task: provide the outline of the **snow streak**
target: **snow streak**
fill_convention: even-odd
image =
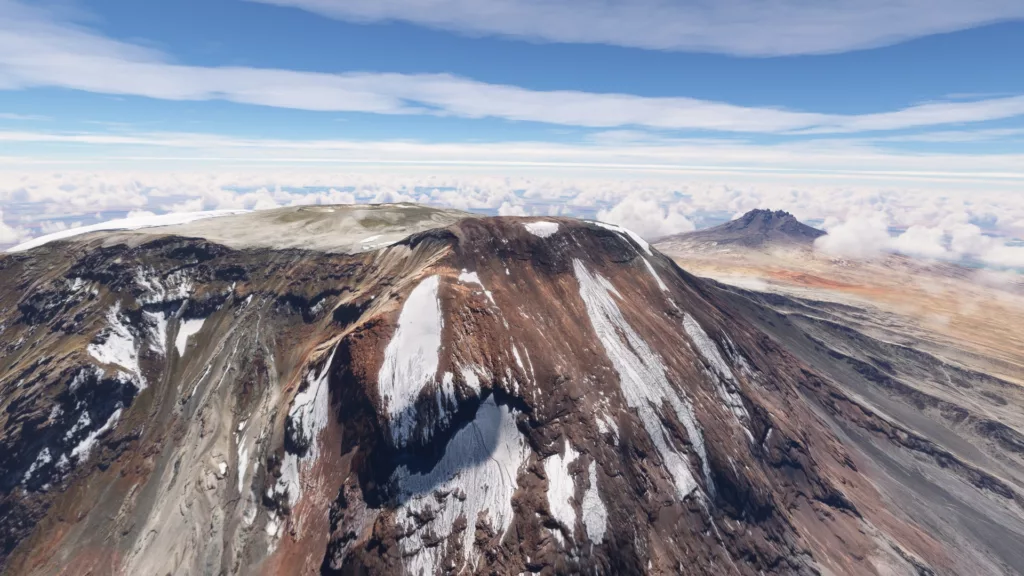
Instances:
[[[710,365],[713,372],[711,375],[718,395],[727,408],[731,411],[740,423],[746,425],[749,421],[749,415],[738,392],[738,384],[729,366],[721,355],[716,345],[693,317],[687,313],[684,317],[683,325],[685,330],[706,362]],[[748,436],[753,437],[745,427]]]
[[[378,376],[379,393],[390,417],[392,440],[396,446],[401,447],[408,443],[417,422],[416,414],[410,413],[424,387],[435,380],[439,359],[443,322],[440,302],[438,297],[439,277],[435,275],[425,279],[412,291],[404,304],[398,320],[398,328],[385,350],[385,357]]]
[[[620,378],[620,386],[629,406],[635,409],[674,482],[679,497],[683,498],[697,489],[698,485],[690,470],[688,456],[673,446],[671,435],[664,425],[659,411],[667,401],[685,429],[701,463],[709,491],[714,490],[702,434],[689,401],[669,383],[664,366],[660,358],[626,321],[611,294],[619,294],[607,280],[587,270],[581,261],[573,259],[574,271],[580,286],[580,295],[585,305],[593,328]]]

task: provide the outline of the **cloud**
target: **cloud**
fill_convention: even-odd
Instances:
[[[527,213],[523,206],[518,204],[513,204],[507,201],[502,203],[498,210],[498,216],[526,216]]]
[[[950,244],[951,250],[962,256],[968,256],[992,265],[1015,268],[1024,268],[1024,246],[1010,245],[1006,244],[1001,240],[986,234],[975,224],[959,224],[953,228]]]
[[[561,0],[553,3],[540,0],[319,0],[254,0],[263,3],[295,7],[342,20],[361,23],[399,21],[471,35],[494,35],[552,42],[607,44],[648,49],[711,52],[748,56],[769,56],[832,53],[887,45],[922,36],[965,29],[997,21],[1024,18],[1024,6],[1017,2],[1000,0],[975,0],[969,3],[955,0],[837,0],[812,4],[796,0],[738,0],[727,2],[632,0]]]
[[[951,255],[944,245],[944,231],[941,227],[912,226],[892,241],[892,250],[903,254],[933,259],[947,258]]]
[[[50,118],[46,116],[36,115],[29,115],[13,113],[0,113],[0,120],[25,121],[41,121],[50,120]]]
[[[595,128],[643,127],[659,129],[760,133],[842,133],[910,128],[1001,119],[1024,115],[1024,95],[975,100],[927,103],[878,114],[840,115],[785,110],[771,107],[748,107],[684,97],[656,97],[563,90],[541,91],[508,85],[492,84],[447,74],[348,73],[340,74],[233,66],[190,66],[177,63],[159,51],[106,37],[11,0],[0,0],[0,89],[56,87],[113,95],[128,95],[178,101],[221,100],[244,104],[317,111],[449,116],[474,119],[489,118]],[[373,1],[384,7],[432,6],[428,12],[444,12],[432,2]],[[581,0],[543,4],[558,12],[573,6],[587,13]],[[769,31],[774,39],[790,36],[759,21],[755,28]],[[979,1],[977,11],[995,18],[1001,13]],[[810,14],[841,14],[832,8],[821,11],[800,9]],[[929,4],[926,14],[944,14],[943,10]],[[620,10],[634,11],[625,0],[619,0]],[[535,6],[527,3],[508,2],[499,6]],[[961,15],[972,10],[962,8],[951,11]],[[530,26],[541,26],[544,20],[533,19]],[[371,5],[354,1],[366,9]]]
[[[3,210],[0,208],[0,246],[11,245],[16,244],[30,237],[30,233],[25,229],[9,225],[5,220]]]
[[[583,144],[540,142],[496,142],[438,143],[407,141],[305,140],[259,139],[192,133],[61,133],[0,130],[0,143],[52,143],[48,157],[20,156],[0,157],[0,164],[21,165],[46,163],[54,167],[75,169],[76,163],[165,166],[175,164],[190,169],[221,164],[247,165],[250,170],[266,165],[360,164],[390,166],[444,166],[448,170],[471,167],[505,171],[514,168],[602,173],[657,174],[705,174],[709,176],[771,175],[792,180],[817,179],[834,183],[848,180],[928,182],[933,188],[941,184],[980,186],[998,184],[1015,190],[1024,179],[1024,153],[981,154],[973,153],[909,153],[886,149],[862,142],[811,141],[797,143],[757,144],[739,140],[705,139],[677,139],[668,144],[647,145]],[[96,156],[82,156],[83,150]]]
[[[943,224],[932,227],[920,225],[910,226],[903,234],[890,235],[884,214],[875,214],[854,216],[842,222],[832,219],[824,226],[829,234],[815,240],[815,249],[828,255],[868,260],[889,253],[897,253],[934,260],[971,260],[993,266],[1011,268],[1024,268],[1024,247],[1006,243],[1005,239],[986,234],[978,225],[963,222],[954,215],[943,218]]]
[[[638,234],[645,239],[653,240],[666,236],[694,230],[694,224],[682,213],[678,209],[678,204],[667,206],[660,205],[656,200],[640,195],[632,195],[627,197],[610,209],[598,211],[597,220],[622,226]]]
[[[862,259],[873,258],[889,250],[892,240],[887,230],[888,226],[884,217],[878,214],[855,217],[840,223],[836,221],[827,222],[825,226],[828,234],[819,238],[815,242],[815,248],[823,253],[835,256]]]
[[[588,168],[575,176],[542,176],[532,172],[499,176],[430,168],[405,172],[393,168],[339,171],[336,162],[278,169],[260,164],[229,170],[181,170],[169,172],[118,170],[0,171],[0,199],[5,225],[18,235],[17,240],[119,217],[138,210],[156,214],[352,202],[410,201],[491,214],[547,214],[610,220],[651,238],[692,230],[693,221],[765,207],[790,211],[802,219],[822,222],[833,233],[827,242],[845,241],[843,245],[829,247],[838,253],[870,256],[893,252],[953,260],[964,257],[998,266],[1014,266],[1024,247],[1006,246],[1007,239],[1020,234],[1013,224],[1024,219],[1024,196],[972,186],[961,192],[887,185],[826,185],[789,180],[739,179],[717,175],[711,183],[692,176],[612,177]],[[888,237],[887,225],[908,230],[895,238]],[[939,253],[937,229],[942,232],[941,244],[949,253]]]

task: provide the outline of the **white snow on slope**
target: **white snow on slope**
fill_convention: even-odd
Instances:
[[[87,459],[98,438],[105,433],[113,429],[119,420],[122,410],[121,408],[117,408],[110,416],[104,425],[100,428],[92,432],[71,451],[71,456],[77,458],[80,463]]]
[[[36,459],[29,468],[23,478],[23,483],[29,482],[34,473],[40,468],[53,461],[48,447],[44,447],[38,454]]]
[[[553,517],[568,529],[570,534],[574,532],[578,514],[572,504],[575,491],[575,482],[568,469],[569,465],[579,457],[579,453],[574,450],[570,443],[566,440],[564,456],[557,453],[547,458],[544,462],[544,468],[548,481],[547,497],[549,508]]]
[[[135,282],[143,290],[138,299],[140,303],[147,304],[176,301],[188,298],[194,289],[194,281],[182,271],[177,271],[170,274],[164,275],[151,268],[140,268],[135,270]]]
[[[120,317],[121,303],[117,302],[108,312],[106,316],[108,326],[105,331],[106,339],[103,343],[90,343],[87,348],[88,353],[100,364],[118,366],[128,371],[133,378],[132,382],[141,392],[147,385],[140,368],[138,358],[138,352],[134,336],[127,325],[123,323]]]
[[[445,546],[427,546],[434,537],[443,540],[453,537],[461,537],[465,561],[472,573],[480,554],[474,547],[477,518],[483,518],[497,534],[504,536],[514,516],[511,499],[516,489],[519,471],[529,457],[529,448],[515,425],[515,413],[504,406],[499,407],[491,396],[482,403],[473,421],[453,436],[436,466],[427,474],[413,474],[404,466],[398,468],[392,478],[397,488],[400,505],[395,520],[406,529],[407,536],[399,543],[408,574],[425,576],[437,573],[440,569]],[[461,516],[468,520],[468,527],[457,536],[452,533],[455,523]],[[423,518],[429,519],[421,526]]]
[[[103,370],[99,368],[90,366],[87,366],[80,369],[71,382],[68,389],[71,392],[76,392],[81,386],[87,382],[90,376],[91,376],[98,380],[103,377]],[[59,405],[55,405],[55,409],[59,409]]]
[[[646,258],[642,258],[645,265],[650,273],[655,279],[659,287],[662,291],[667,292],[669,287],[665,284],[655,270],[653,266]]]
[[[712,376],[718,396],[734,415],[743,424],[749,423],[749,415],[737,390],[738,384],[729,366],[721,355],[716,345],[693,317],[688,313],[684,315],[683,327],[697,348],[700,354],[711,367],[714,372]],[[748,430],[747,435],[753,438]]]
[[[248,449],[244,437],[240,440],[238,454],[238,469],[237,476],[239,494],[243,493],[245,485],[245,479],[248,469]]]
[[[320,433],[328,424],[330,410],[328,390],[329,371],[336,351],[332,351],[330,355],[318,372],[310,372],[306,377],[307,387],[295,396],[289,414],[296,432],[309,446],[308,456],[315,458],[319,456],[319,445],[316,441]]]
[[[476,272],[468,272],[463,269],[458,278],[459,281],[466,284],[475,284],[479,285],[481,289],[490,302],[496,306],[496,303],[491,292],[484,286]]]
[[[637,411],[639,417],[673,480],[680,500],[699,487],[690,470],[688,456],[673,447],[670,433],[665,429],[658,412],[667,401],[683,425],[701,463],[709,491],[714,492],[702,434],[690,404],[669,382],[661,359],[627,322],[610,294],[617,294],[613,286],[601,276],[590,273],[580,260],[574,259],[574,271],[580,286],[580,295],[585,305],[593,328],[620,378],[620,386],[629,406]]]
[[[536,236],[543,238],[547,238],[558,232],[559,227],[558,223],[542,221],[532,222],[524,224],[527,231]]]
[[[600,497],[597,485],[596,461],[592,460],[588,468],[589,488],[585,491],[581,505],[583,523],[589,539],[594,543],[602,543],[607,527],[608,516],[606,508]]]
[[[623,227],[599,221],[594,221],[594,224],[609,230],[614,231],[620,234],[625,235],[632,239],[638,245],[649,255],[653,255],[649,243],[636,233]]]
[[[181,321],[175,341],[175,346],[178,352],[179,358],[183,358],[187,349],[188,339],[199,332],[202,328],[206,318],[200,318],[198,319],[190,319]]]
[[[149,331],[151,336],[150,349],[154,352],[163,355],[166,353],[167,343],[167,337],[168,321],[166,312],[148,312],[142,312],[149,326]]]
[[[281,475],[276,484],[272,489],[274,493],[287,495],[288,506],[293,507],[298,501],[301,494],[300,472],[309,467],[320,456],[318,437],[327,426],[330,412],[328,386],[330,368],[336,348],[319,371],[312,371],[306,375],[306,388],[294,397],[289,415],[293,428],[293,439],[300,441],[308,446],[306,454],[300,458],[297,454],[286,452],[281,468]]]
[[[443,322],[440,302],[438,297],[439,277],[435,275],[425,279],[412,291],[404,304],[398,320],[398,328],[385,350],[385,357],[378,376],[379,392],[390,417],[391,434],[395,446],[400,447],[407,443],[417,422],[416,414],[409,413],[423,389],[435,379],[439,360]]]
[[[460,372],[465,383],[479,396],[481,388],[480,385],[480,379],[476,372],[479,368],[473,365],[461,367]]]
[[[176,225],[202,219],[248,212],[247,210],[220,210],[217,211],[172,213],[161,215],[153,215],[113,220],[66,230],[38,237],[8,249],[9,253],[25,251],[52,242],[92,232],[118,230],[136,230],[142,228]]]

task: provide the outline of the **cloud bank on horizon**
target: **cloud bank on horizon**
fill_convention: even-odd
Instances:
[[[875,187],[790,186],[783,184],[717,183],[696,181],[569,179],[518,177],[385,175],[378,173],[255,172],[235,173],[125,173],[114,172],[0,176],[0,204],[9,208],[0,214],[0,248],[118,218],[145,216],[154,222],[216,211],[256,210],[315,204],[414,202],[493,215],[518,216],[568,216],[595,219],[624,226],[651,240],[723,222],[755,208],[781,209],[826,229],[830,234],[818,240],[817,250],[842,258],[873,258],[892,252],[923,258],[953,261],[966,259],[1000,268],[1024,269],[1024,198],[990,193],[937,193],[926,188],[887,189]]]

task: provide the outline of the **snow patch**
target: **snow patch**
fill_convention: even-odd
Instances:
[[[52,462],[52,457],[48,448],[44,447],[39,453],[34,461],[27,471],[23,478],[23,483],[29,482],[33,474],[40,468],[51,462]]]
[[[600,496],[597,483],[596,461],[592,460],[588,469],[589,486],[584,493],[581,505],[583,523],[588,537],[593,543],[599,543],[603,541],[607,526],[608,513]]]
[[[527,230],[527,231],[536,236],[543,238],[547,238],[558,232],[559,224],[554,222],[540,221],[523,224]]]
[[[180,301],[188,298],[194,289],[193,281],[182,271],[177,271],[167,275],[160,274],[151,268],[138,268],[135,273],[135,280],[137,284],[144,292],[138,298],[140,303],[147,304]]]
[[[459,281],[466,284],[475,284],[479,285],[482,291],[492,304],[496,306],[496,303],[491,292],[484,286],[476,272],[467,272],[464,268],[458,277]]]
[[[670,434],[663,424],[659,411],[666,402],[671,406],[685,429],[701,463],[709,491],[714,490],[702,434],[689,401],[669,383],[662,360],[627,322],[610,294],[617,294],[611,284],[604,278],[587,270],[580,260],[573,259],[574,271],[580,286],[580,293],[593,328],[620,378],[620,387],[629,406],[636,410],[675,485],[679,498],[683,498],[697,489],[698,485],[691,472],[687,455],[679,452],[673,447]]]
[[[167,345],[167,338],[168,320],[165,312],[143,312],[144,316],[149,326],[149,331],[151,336],[150,349],[154,352],[163,355],[166,353]]]
[[[146,388],[146,382],[139,365],[137,348],[134,336],[127,325],[120,319],[120,302],[117,302],[108,312],[106,316],[108,327],[105,331],[106,340],[101,343],[90,343],[87,348],[88,353],[100,364],[118,366],[128,371],[135,378],[131,381],[140,391]]]
[[[188,339],[192,336],[200,332],[205,322],[206,318],[201,318],[197,319],[190,319],[181,321],[175,341],[175,346],[178,352],[179,358],[183,358],[187,349]]]
[[[398,328],[385,350],[385,357],[378,376],[379,392],[389,414],[392,439],[397,447],[404,446],[408,441],[417,422],[416,414],[409,413],[424,387],[435,379],[439,360],[443,322],[440,302],[438,297],[439,277],[435,275],[425,279],[412,291],[404,304],[398,320]]]
[[[92,432],[71,451],[71,456],[77,458],[79,463],[87,459],[98,438],[115,427],[119,419],[122,412],[122,408],[117,408],[110,416],[104,425],[100,428]]]
[[[553,517],[568,529],[570,533],[574,531],[577,519],[577,514],[573,504],[575,489],[575,483],[568,469],[570,464],[580,456],[566,440],[564,456],[555,453],[544,461],[544,468],[548,481],[547,497],[549,508]]]
[[[96,367],[88,366],[80,369],[70,383],[68,388],[69,392],[75,392],[88,381],[90,376],[99,379],[104,375],[103,371]],[[56,412],[51,414],[51,419],[60,414]],[[55,405],[54,407],[55,411],[60,409],[60,405]]]
[[[242,494],[244,490],[245,478],[248,468],[248,448],[245,444],[245,440],[244,438],[239,442],[238,453],[238,472],[237,477],[239,494]]]
[[[287,451],[281,467],[281,475],[276,484],[271,490],[273,494],[286,495],[289,507],[293,507],[298,501],[301,495],[300,471],[304,467],[308,468],[319,456],[319,435],[327,427],[330,412],[328,383],[330,368],[336,348],[319,371],[308,373],[306,377],[307,384],[304,390],[296,394],[289,412],[290,432],[293,443],[306,447],[305,455],[300,456]]]
[[[479,396],[481,391],[480,380],[476,372],[476,366],[468,366],[466,367],[460,367],[460,373],[465,383]]]
[[[606,434],[611,433],[614,438],[614,442],[617,446],[619,435],[618,423],[608,413],[603,413],[598,416],[596,420],[597,426],[601,434]]]
[[[519,470],[528,459],[529,449],[515,422],[515,412],[495,403],[493,396],[489,396],[480,406],[473,421],[455,434],[449,442],[441,459],[432,470],[424,474],[413,474],[404,466],[399,467],[392,477],[400,503],[395,519],[404,529],[407,535],[399,543],[408,574],[434,574],[441,571],[445,545],[430,546],[431,541],[461,538],[464,560],[473,571],[480,554],[474,547],[476,522],[485,520],[498,535],[504,536],[514,516],[511,499],[516,490]],[[453,534],[454,526],[460,516],[468,520],[469,526],[459,534]]]

